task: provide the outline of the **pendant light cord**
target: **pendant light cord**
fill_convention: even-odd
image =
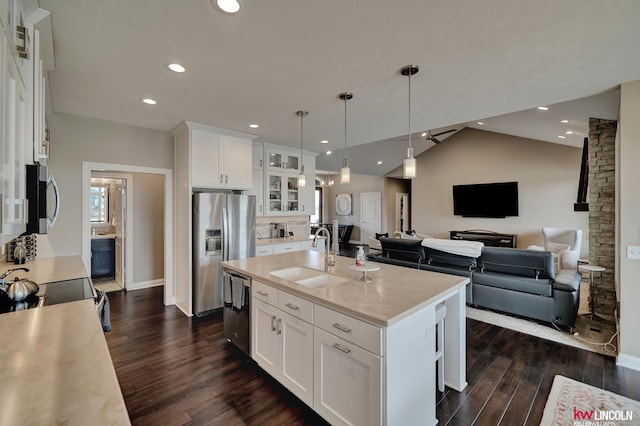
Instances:
[[[411,123],[411,73],[409,73],[408,78],[408,130],[409,136],[408,134],[409,142],[409,149],[412,149],[412,144]]]
[[[345,149],[345,163],[347,159],[347,101],[348,99],[345,95],[344,99],[345,107],[344,114],[345,118],[344,123],[344,131]]]

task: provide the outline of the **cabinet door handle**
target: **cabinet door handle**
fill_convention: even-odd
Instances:
[[[297,310],[296,311],[300,309],[299,307],[290,303],[286,303],[286,305],[285,306],[293,310]]]
[[[228,183],[228,175],[225,175],[225,183]]]
[[[259,167],[263,167],[263,161],[261,158],[259,161]]]
[[[223,183],[223,175],[221,174],[219,179],[219,183]]]
[[[261,204],[259,207],[259,210],[262,214],[263,210],[263,206]]]
[[[340,324],[338,323],[334,323],[332,326],[337,329],[341,331],[346,333],[350,333],[351,332],[351,328],[348,327]]]
[[[343,352],[344,353],[350,353],[351,351],[351,349],[342,345],[338,343],[335,343],[331,346]]]
[[[277,321],[277,333],[279,336],[282,332],[281,327],[282,320],[279,318]]]
[[[276,331],[276,327],[274,323],[275,319],[276,321],[276,316],[272,316],[271,319],[271,331]]]
[[[263,291],[259,290],[258,289],[257,293],[262,296],[265,297],[269,296],[267,295],[269,294]],[[261,253],[266,253],[266,251],[261,251]]]

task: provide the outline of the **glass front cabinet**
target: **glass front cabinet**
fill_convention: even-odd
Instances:
[[[297,182],[297,175],[285,173],[276,173],[268,172],[266,181],[267,185],[268,203],[268,207],[267,214],[272,215],[294,215],[300,213],[300,191]]]

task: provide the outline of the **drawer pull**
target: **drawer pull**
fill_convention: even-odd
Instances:
[[[351,332],[351,328],[348,327],[340,324],[338,323],[334,323],[332,326],[337,329],[341,331],[346,333],[350,333]]]
[[[263,291],[259,290],[258,289],[257,294],[258,294],[264,297],[267,297],[268,295],[269,294]]]
[[[299,306],[294,305],[290,303],[286,303],[286,305],[285,306],[293,310],[297,310],[296,311],[300,309]]]
[[[281,327],[282,320],[279,318],[277,321],[277,333],[279,336],[282,332]]]
[[[274,323],[275,319],[276,321],[276,316],[272,316],[271,319],[271,331],[276,331],[276,327]]]
[[[338,343],[335,343],[331,346],[343,352],[344,353],[350,353],[351,351],[351,349],[342,345]]]

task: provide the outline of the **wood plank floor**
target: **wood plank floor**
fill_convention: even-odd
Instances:
[[[162,286],[143,290],[109,293],[113,331],[105,334],[132,424],[138,425],[324,425],[325,421],[224,340],[221,315],[215,314],[206,318],[188,318],[174,306],[164,307],[162,303]],[[460,393],[447,388],[444,393],[438,393],[437,416],[441,425],[538,425],[555,375],[560,374],[640,401],[640,372],[615,366],[614,359],[468,319],[467,324],[467,388]]]

